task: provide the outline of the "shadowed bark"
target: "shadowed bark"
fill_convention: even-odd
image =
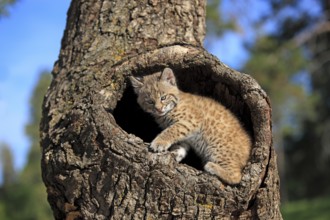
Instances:
[[[253,78],[248,75],[234,71],[204,50],[202,44],[205,32],[205,1],[157,0],[142,1],[124,0],[78,0],[71,3],[59,58],[53,69],[54,78],[44,101],[41,133],[43,154],[42,163],[43,179],[47,187],[48,197],[56,219],[281,219],[279,207],[279,181],[275,154],[272,146],[271,123],[271,109],[268,97]],[[224,104],[238,116],[253,138],[253,147],[250,161],[244,170],[242,182],[235,186],[225,185],[218,178],[207,173],[200,169],[200,160],[191,154],[184,163],[178,164],[169,153],[157,154],[148,151],[148,143],[157,135],[160,130],[150,116],[139,108],[134,94],[128,80],[129,75],[147,75],[169,66],[175,71],[179,86],[182,90],[211,97]]]

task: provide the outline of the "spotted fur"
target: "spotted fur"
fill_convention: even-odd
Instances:
[[[152,114],[160,126],[164,129],[151,143],[150,148],[156,152],[162,152],[171,148],[175,152],[177,161],[181,161],[187,155],[187,151],[191,146],[203,159],[205,164],[204,169],[208,172],[217,176],[222,180],[230,184],[237,184],[241,181],[242,173],[242,169],[246,164],[249,157],[251,146],[251,141],[250,137],[244,129],[238,119],[227,109],[219,103],[209,98],[183,92],[178,89],[173,71],[169,68],[165,68],[162,72],[160,72],[140,78],[131,77],[130,79],[138,97],[137,101],[143,110]]]

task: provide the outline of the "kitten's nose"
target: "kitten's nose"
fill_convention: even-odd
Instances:
[[[162,113],[163,111],[163,107],[161,105],[157,105],[156,103],[155,109],[157,112],[158,113]]]
[[[162,109],[156,108],[155,108],[158,113],[162,113],[163,112]]]

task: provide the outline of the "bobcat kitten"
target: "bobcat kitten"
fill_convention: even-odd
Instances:
[[[202,157],[205,163],[204,168],[207,172],[217,175],[221,179],[229,184],[237,184],[241,181],[242,173],[242,169],[246,164],[249,157],[251,146],[251,139],[238,120],[232,113],[219,103],[209,98],[183,92],[178,89],[173,71],[169,68],[165,68],[162,72],[158,72],[154,74],[145,76],[141,78],[130,77],[131,82],[136,94],[138,95],[137,101],[143,110],[152,114],[155,118],[158,124],[164,129],[151,143],[150,148],[156,152],[162,152],[168,150],[171,146],[176,155],[176,159],[179,163],[186,155],[190,146]]]

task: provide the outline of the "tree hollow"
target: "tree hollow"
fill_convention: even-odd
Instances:
[[[43,162],[45,171],[43,177],[48,189],[49,200],[56,214],[56,218],[60,219],[71,214],[87,218],[102,219],[125,217],[135,219],[166,219],[170,218],[185,219],[207,219],[218,218],[222,219],[237,218],[245,219],[253,216],[267,219],[280,218],[279,207],[278,180],[275,155],[272,147],[271,124],[271,110],[268,97],[255,80],[248,75],[232,70],[202,48],[186,45],[174,45],[164,47],[126,58],[115,64],[106,64],[92,77],[87,73],[93,69],[78,71],[82,74],[72,76],[77,77],[75,86],[57,82],[58,78],[53,83],[53,87],[59,87],[57,94],[76,94],[78,90],[82,99],[76,102],[64,96],[66,109],[60,108],[61,115],[56,110],[48,111],[48,103],[44,104],[48,113],[42,124],[42,129],[50,134],[43,133]],[[218,178],[203,171],[193,155],[186,163],[177,163],[169,153],[157,154],[148,151],[147,145],[160,131],[152,117],[140,109],[128,80],[129,75],[140,76],[154,73],[166,67],[172,68],[176,75],[179,87],[184,91],[210,97],[222,103],[238,117],[252,137],[253,147],[250,160],[244,169],[241,183],[234,186],[223,184]],[[47,98],[53,102],[57,101],[55,95]],[[57,142],[60,134],[63,142]],[[86,88],[88,84],[88,89],[79,91],[79,88]],[[72,208],[66,211],[67,206]],[[64,128],[66,132],[62,134]]]

